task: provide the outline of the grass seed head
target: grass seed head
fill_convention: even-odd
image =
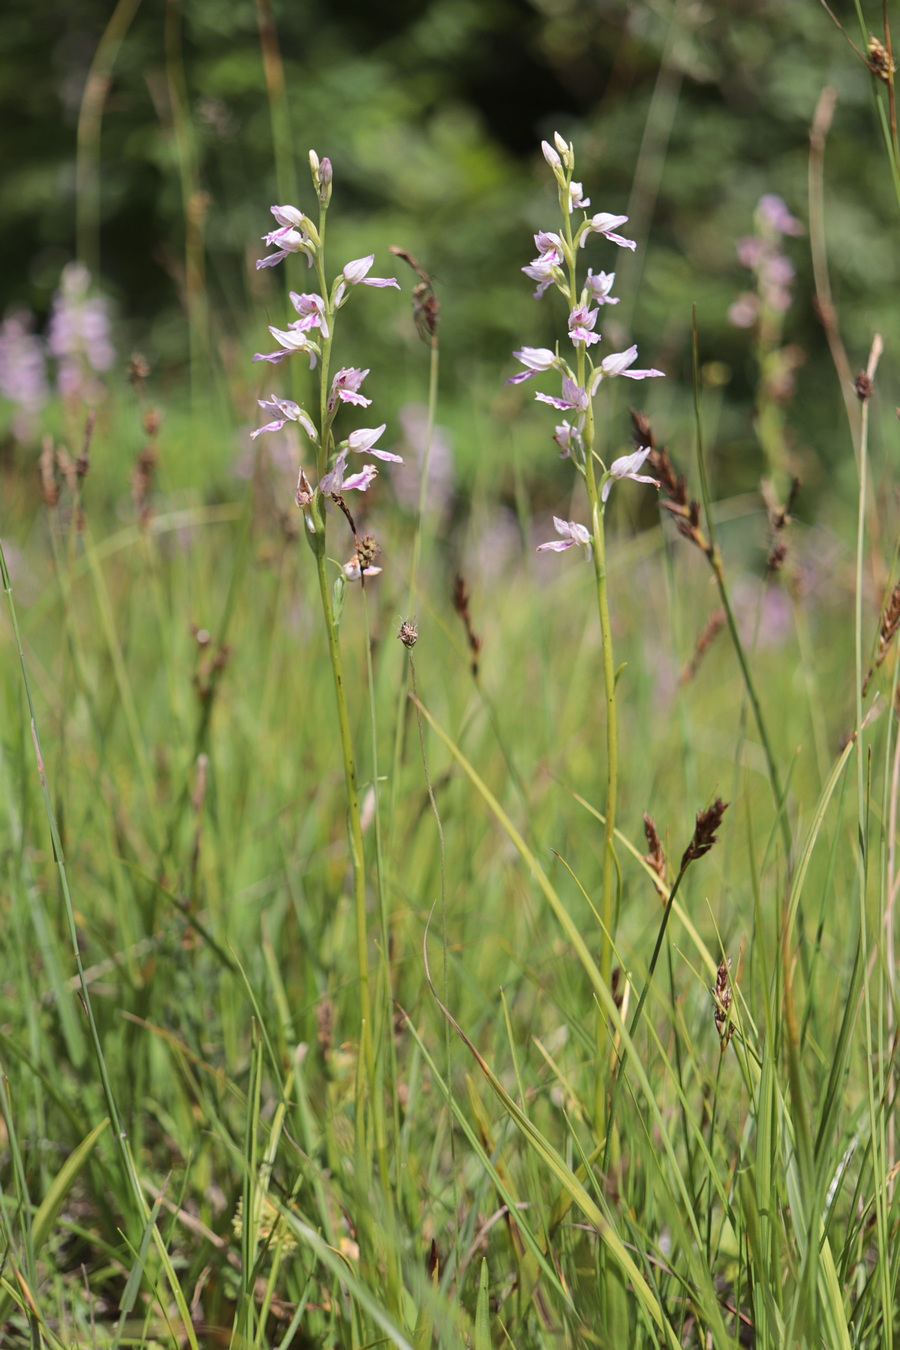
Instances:
[[[708,809],[697,814],[694,834],[682,857],[681,864],[682,872],[691,863],[708,853],[717,839],[716,832],[720,826],[723,816],[728,804],[718,797]]]
[[[733,1029],[729,1019],[729,1012],[732,1002],[732,992],[729,978],[731,965],[731,957],[721,961],[717,971],[716,982],[712,989],[715,1006],[715,1024],[723,1051],[731,1037]]]

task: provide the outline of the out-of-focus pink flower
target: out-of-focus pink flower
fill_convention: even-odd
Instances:
[[[765,223],[782,234],[797,236],[801,236],[806,232],[803,224],[791,214],[786,204],[781,197],[775,194],[764,194],[758,202],[757,211]]]
[[[34,317],[28,310],[18,310],[8,315],[0,325],[0,396],[14,405],[13,430],[18,438],[24,439],[34,431],[34,420],[49,397],[44,342],[33,332]]]
[[[561,539],[547,542],[538,545],[536,551],[540,552],[545,551],[561,552],[573,547],[582,547],[586,549],[588,558],[592,553],[592,541],[590,532],[582,525],[576,522],[566,521],[554,516],[553,520],[554,526]]]
[[[89,297],[91,275],[82,263],[73,262],[66,265],[61,274],[59,287],[53,300],[48,331],[48,349],[57,362],[57,385],[63,396],[74,397],[85,392],[89,370],[100,374],[111,368],[115,360],[115,350],[111,341],[111,327],[108,302],[100,297]]]
[[[740,328],[751,328],[755,324],[759,314],[759,299],[757,295],[751,292],[743,292],[729,308],[728,313],[729,322],[733,325]]]
[[[400,408],[398,418],[402,431],[402,441],[400,447],[404,452],[404,464],[391,473],[391,482],[398,500],[408,511],[415,511],[419,504],[421,481],[428,431],[428,409],[423,403],[409,403]],[[426,511],[444,512],[452,506],[456,478],[449,431],[443,426],[433,426],[428,463],[428,478],[426,492]]]

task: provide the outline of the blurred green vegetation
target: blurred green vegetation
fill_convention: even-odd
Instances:
[[[186,368],[189,266],[199,266],[204,310],[195,320],[213,335],[211,384],[228,340],[255,344],[263,317],[280,322],[281,278],[253,271],[273,201],[307,193],[306,152],[311,146],[332,159],[348,257],[398,244],[410,249],[436,278],[443,304],[444,388],[460,391],[488,375],[499,386],[514,344],[539,345],[557,330],[551,299],[536,307],[518,268],[530,259],[530,234],[552,221],[554,206],[537,145],[556,128],[578,143],[580,168],[598,209],[629,213],[637,257],[618,258],[621,307],[607,322],[677,381],[688,379],[691,304],[697,303],[702,359],[714,362],[723,397],[720,453],[740,486],[739,458],[753,455],[751,414],[757,372],[747,334],[728,323],[727,309],[747,281],[734,253],[762,193],[777,193],[805,221],[809,127],[823,86],[839,94],[826,157],[827,228],[833,291],[853,366],[862,365],[877,322],[890,347],[900,339],[900,317],[880,299],[897,280],[897,204],[884,163],[868,72],[819,4],[739,0],[609,3],[574,0],[435,0],[429,4],[309,3],[121,0],[114,8],[97,0],[13,0],[0,11],[0,109],[9,133],[0,148],[0,311],[26,304],[44,318],[63,264],[80,251],[117,307],[121,349],[141,348],[153,365],[178,376]],[[831,435],[841,407],[813,303],[807,240],[790,241],[798,278],[785,338],[803,351],[789,431],[811,487],[844,454]],[[407,361],[410,334],[375,308],[360,318],[362,343],[376,337],[394,363]],[[836,8],[860,42],[853,6]],[[196,233],[186,259],[186,219]]]

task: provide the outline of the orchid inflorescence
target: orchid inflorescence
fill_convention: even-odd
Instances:
[[[288,294],[298,317],[284,328],[268,327],[279,346],[274,352],[255,354],[254,361],[277,365],[296,352],[307,356],[312,370],[320,361],[323,380],[327,383],[335,316],[359,285],[400,288],[396,278],[369,277],[375,254],[348,262],[328,290],[324,274],[324,216],[331,198],[332,172],[330,161],[310,151],[310,170],[320,205],[319,226],[295,206],[271,206],[279,228],[263,236],[264,242],[277,250],[256,262],[257,269],[275,266],[291,254],[304,255],[309,268],[316,268],[320,292]],[[254,438],[265,432],[281,430],[287,421],[300,425],[315,450],[319,482],[314,488],[302,467],[299,474],[296,498],[311,534],[316,533],[316,498],[335,497],[352,490],[365,491],[379,472],[375,464],[367,463],[359,471],[347,472],[350,452],[373,455],[378,460],[402,463],[402,457],[376,446],[387,425],[358,429],[337,443],[332,428],[337,414],[345,403],[367,408],[373,401],[360,392],[369,370],[342,366],[332,378],[326,398],[323,387],[319,422],[297,402],[274,395],[258,401],[261,408],[273,417],[250,435]],[[368,573],[380,571],[370,566]]]
[[[557,349],[523,347],[513,353],[525,369],[506,381],[510,384],[520,384],[551,370],[562,376],[560,397],[538,392],[535,399],[563,412],[575,413],[555,427],[554,437],[563,458],[570,458],[580,474],[594,482],[593,401],[603,381],[620,376],[636,380],[662,376],[663,372],[655,369],[635,369],[637,345],[595,361],[590,352],[602,339],[596,328],[601,306],[619,303],[611,293],[616,274],[589,270],[580,290],[576,280],[578,250],[595,234],[621,247],[635,250],[635,243],[616,232],[628,217],[602,212],[587,216],[590,199],[584,196],[581,183],[574,181],[574,147],[556,132],[553,145],[543,141],[542,150],[556,180],[562,217],[562,232],[540,231],[534,236],[539,255],[521,271],[538,283],[534,295],[539,300],[551,286],[561,293],[568,308],[568,337],[575,350],[574,361],[566,360]],[[600,508],[604,507],[614,481],[625,477],[654,484],[656,480],[638,472],[651,451],[641,446],[634,453],[615,459],[608,469],[598,460],[602,473],[599,496]],[[553,518],[560,539],[539,546],[539,550],[561,551],[577,545],[592,553],[592,533],[584,525]],[[579,209],[586,213],[573,232],[572,214]]]

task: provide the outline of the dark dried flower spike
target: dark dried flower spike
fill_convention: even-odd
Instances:
[[[727,804],[717,797],[711,807],[697,814],[695,830],[692,839],[684,853],[681,862],[681,870],[684,871],[690,864],[706,854],[717,840],[716,832],[720,826]]]
[[[644,859],[664,883],[666,870],[665,857],[661,843],[654,822],[646,811],[643,815],[645,837],[649,848],[648,854],[644,855]]]
[[[416,643],[418,639],[418,632],[415,623],[408,619],[401,622],[397,634],[397,636],[406,647],[411,649]]]
[[[434,291],[432,279],[409,252],[397,246],[389,246],[389,251],[404,260],[416,272],[420,280],[413,289],[413,313],[416,329],[423,341],[433,340],[436,336],[439,318],[439,302]]]
[[[679,680],[679,686],[683,687],[693,679],[706,652],[725,624],[726,618],[725,610],[719,606],[713,611],[697,639],[694,650],[690,659],[682,671]]]
[[[477,679],[479,671],[479,655],[482,644],[482,639],[474,630],[469,606],[470,596],[462,575],[457,575],[454,582],[453,599],[454,608],[464,623],[471,659],[470,666],[473,677]]]
[[[854,388],[858,399],[861,403],[866,401],[872,396],[873,390],[873,383],[871,378],[865,370],[859,372],[854,381]]]
[[[885,84],[889,84],[896,68],[885,45],[874,35],[870,34],[867,43],[867,50],[869,58],[868,65],[873,74]]]
[[[732,1001],[732,992],[729,980],[729,974],[731,966],[730,956],[727,960],[723,959],[718,967],[716,982],[712,990],[715,1006],[715,1025],[724,1049],[733,1032],[733,1028],[728,1019],[728,1014]]]
[[[887,655],[900,623],[900,581],[892,591],[883,611],[879,633],[877,651],[874,663],[867,673],[862,692],[864,697],[867,692],[870,681],[875,672],[883,663]]]

